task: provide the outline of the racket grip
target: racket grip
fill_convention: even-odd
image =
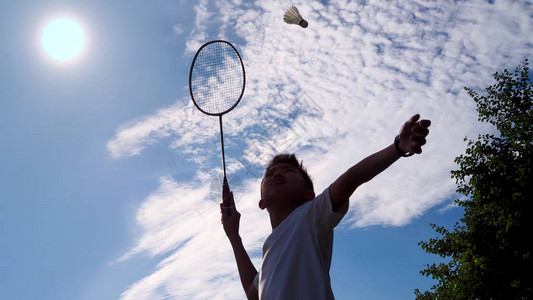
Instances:
[[[224,177],[223,182],[222,197],[223,195],[223,206],[228,208],[234,205],[232,199],[233,201],[232,197],[228,182],[227,181],[226,177]],[[228,215],[232,214],[231,213],[230,209],[226,210],[227,214]]]

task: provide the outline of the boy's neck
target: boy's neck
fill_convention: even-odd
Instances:
[[[269,212],[272,229],[274,229],[278,226],[295,210],[300,206],[307,201],[303,200],[291,206],[285,206],[273,208],[269,209]],[[288,200],[286,203],[290,203]]]
[[[274,212],[270,212],[270,218],[272,229],[274,229],[282,223],[294,210],[294,209],[290,210],[280,211]]]

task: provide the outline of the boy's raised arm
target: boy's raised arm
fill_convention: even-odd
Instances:
[[[347,212],[349,204],[349,198],[360,185],[370,180],[384,170],[401,157],[396,148],[394,143],[385,148],[367,157],[349,169],[330,185],[329,191],[333,209],[335,211],[343,213]],[[422,152],[421,146],[426,143],[426,137],[429,132],[428,128],[431,123],[429,120],[419,120],[420,116],[417,114],[410,118],[403,126],[400,131],[398,144],[400,152],[407,152],[419,154]]]
[[[236,209],[232,193],[226,185],[224,185],[223,192],[223,198],[230,200],[231,206],[229,207],[224,207],[223,203],[220,204],[222,216],[222,221],[224,230],[231,244],[237,264],[238,270],[242,285],[248,299],[258,299],[258,293],[254,284],[254,280],[257,274],[257,271],[243,245],[242,240],[239,234],[240,214]]]

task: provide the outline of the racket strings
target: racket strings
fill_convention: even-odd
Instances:
[[[194,100],[201,110],[210,114],[222,114],[233,108],[240,98],[242,93],[244,82],[244,73],[241,61],[238,55],[232,47],[225,43],[213,43],[208,45],[201,50],[196,58],[192,72],[191,81],[191,89]]]

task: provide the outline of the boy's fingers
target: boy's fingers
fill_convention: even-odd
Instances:
[[[411,151],[410,152],[414,153],[419,154],[423,151],[422,150],[421,146],[418,146],[414,145],[411,147]]]
[[[221,213],[226,212],[227,215],[231,214],[232,211],[236,211],[236,208],[233,202],[231,205],[227,206],[223,203],[220,203],[220,207]]]
[[[224,219],[224,216],[228,216],[231,215],[231,207],[227,207],[223,206],[223,204],[222,202],[220,206],[221,212],[220,210],[221,214],[221,220],[223,223]]]
[[[427,141],[426,140],[424,135],[419,135],[421,136],[416,135],[412,135],[414,136],[411,136],[411,141],[412,141],[419,145],[425,145]]]
[[[431,125],[431,121],[429,120],[423,119],[425,120],[421,120],[420,119],[419,124],[422,126],[427,128],[428,127]]]
[[[400,137],[407,137],[407,135],[411,132],[412,128],[416,125],[418,120],[420,117],[420,115],[419,114],[415,114],[405,122],[400,131]]]
[[[417,135],[424,135],[424,136],[428,134],[429,133],[429,129],[426,128],[428,127],[420,126],[415,126],[411,129],[412,133],[413,133]]]
[[[420,117],[420,115],[418,114],[416,114],[412,116],[407,122],[408,123],[412,126],[413,125],[417,122]]]
[[[403,146],[409,148],[409,152],[420,154],[422,151],[422,146],[426,144],[426,136],[430,133],[428,128],[431,124],[431,121],[426,119],[420,120],[420,114],[415,114],[405,123],[400,133],[400,138],[404,137],[402,138],[408,143]]]

